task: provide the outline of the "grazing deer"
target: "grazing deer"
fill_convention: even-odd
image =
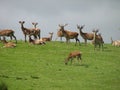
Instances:
[[[114,42],[111,36],[111,42],[112,46],[120,47],[120,40],[115,40]]]
[[[80,40],[79,42],[78,35],[80,35],[76,32],[72,32],[67,30],[63,30],[65,29],[63,28],[69,24],[61,25],[59,23],[60,31],[62,31],[63,34],[66,39],[66,43],[68,43],[70,39],[75,39],[76,41],[75,46],[77,43],[78,41],[80,46]]]
[[[0,39],[1,41],[1,36],[4,36],[2,37],[7,36],[11,38],[12,41],[12,36],[15,40],[17,44],[17,40],[15,34],[14,36],[14,31],[9,29],[4,29],[6,30],[1,30],[0,33]]]
[[[71,65],[72,63],[73,58],[77,58],[78,62],[80,59],[82,63],[82,57],[81,59],[82,53],[79,51],[72,51],[74,52],[70,52],[68,56],[65,60],[65,64],[67,65],[68,61],[71,60]]]
[[[25,39],[25,43],[26,41],[26,36],[28,35],[29,36],[33,35],[35,39],[37,38],[35,32],[33,28],[32,29],[26,28],[25,28],[23,24],[26,22],[24,21],[19,21],[19,22],[21,25],[21,29],[23,32]]]
[[[95,50],[97,45],[99,45],[99,49],[101,47],[103,51],[103,46],[104,42],[102,37],[101,34],[98,34],[97,36],[97,34],[99,30],[93,30],[94,37],[93,38],[92,42],[94,45],[94,50]]]
[[[47,41],[51,41],[53,36],[53,32],[49,32],[50,36],[48,37],[43,37],[42,40],[46,42]]]
[[[35,36],[36,34],[39,38],[40,39],[41,30],[35,26],[39,25],[38,24],[38,23],[33,22],[32,25],[33,25],[35,29],[34,28]]]
[[[94,34],[92,33],[86,33],[82,32],[82,28],[83,29],[85,25],[79,26],[81,25],[77,25],[77,27],[79,30],[80,34],[84,40],[85,42],[85,46],[87,44],[87,40],[93,40]]]
[[[5,37],[2,38],[4,39],[0,41],[3,42],[4,46],[2,47],[7,48],[12,48],[16,47],[16,44],[13,42],[7,42],[5,39]]]

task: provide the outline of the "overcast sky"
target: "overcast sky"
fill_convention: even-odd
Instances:
[[[95,28],[97,28],[101,31],[99,31],[102,35],[104,40],[106,43],[110,43],[110,39],[112,36],[113,40],[120,39],[120,0],[0,0],[0,29],[13,29],[15,32],[16,37],[17,35],[17,39],[24,39],[23,33],[22,33],[19,22],[20,20],[24,20],[25,22],[25,27],[29,28],[33,27],[31,23],[32,22],[38,22],[38,26],[37,27],[41,29],[41,37],[48,36],[49,31],[50,32],[54,32],[54,38],[52,39],[56,38],[56,34],[58,27],[59,29],[58,24],[67,24],[69,25],[64,28],[73,31],[77,31],[78,33],[78,29],[76,27],[77,24],[81,25],[85,25],[84,29],[82,30],[85,32],[93,32],[91,31]],[[84,40],[79,35],[79,39],[82,41]]]

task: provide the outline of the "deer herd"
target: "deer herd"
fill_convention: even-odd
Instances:
[[[67,45],[68,44],[70,43],[70,39],[75,39],[75,44],[76,46],[78,42],[79,46],[80,44],[81,46],[79,38],[78,40],[79,35],[84,39],[85,47],[87,44],[87,40],[91,40],[91,41],[94,46],[94,51],[98,45],[100,50],[100,47],[103,51],[103,43],[104,45],[103,37],[98,33],[99,31],[98,29],[94,29],[91,33],[87,33],[82,31],[85,25],[78,25],[76,26],[79,32],[75,32],[74,30],[74,32],[70,30],[66,30],[65,27],[69,24],[63,24],[65,25],[59,24],[58,26],[59,28],[57,32],[57,36],[56,41],[59,36],[61,41],[63,36],[66,40]],[[47,37],[42,37],[41,39],[41,32],[40,28],[37,28],[38,23],[34,22],[33,22],[30,24],[34,26],[32,28],[28,28],[24,26],[25,22],[26,21],[19,21],[20,26],[24,36],[24,41],[27,42],[27,37],[29,38],[28,42],[31,44],[36,45],[45,45],[47,41],[52,41],[53,33],[54,32],[49,32],[48,34],[50,35]],[[17,41],[15,34],[14,36],[15,31],[10,29],[3,29],[5,30],[0,30],[0,41],[5,45],[3,47],[7,48],[11,48],[16,47]],[[81,61],[81,54],[82,56],[81,52],[77,51],[73,51],[75,52],[70,52],[70,53],[67,58],[66,60],[65,58],[65,63],[66,65],[71,58],[71,63],[73,58],[77,57],[78,61],[80,59]],[[111,36],[111,42],[112,46],[120,47],[120,40],[117,40],[113,41]],[[10,39],[14,38],[15,42],[9,41],[9,43],[6,39],[6,37],[10,37]],[[2,36],[3,39],[1,39]],[[34,38],[34,39],[32,38],[33,36]]]

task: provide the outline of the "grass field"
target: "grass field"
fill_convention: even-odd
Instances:
[[[85,47],[83,43],[81,46],[75,46],[73,42],[68,45],[65,44],[67,43],[53,42],[49,42],[45,45],[41,46],[35,45],[37,46],[31,45],[30,45],[19,40],[16,48],[0,48],[0,82],[4,82],[7,86],[9,90],[120,90],[120,48],[118,47],[114,47],[109,44],[105,44],[104,47],[104,51],[94,51],[93,47],[94,46],[89,44]],[[74,51],[75,50],[80,50],[82,53],[82,64],[78,63],[76,59],[73,65],[72,66],[69,62],[68,65],[64,65],[64,60],[68,55],[70,51]],[[0,47],[2,47],[2,45],[0,42]]]

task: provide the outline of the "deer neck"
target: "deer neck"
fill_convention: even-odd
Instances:
[[[111,36],[111,45],[113,42],[113,40]]]
[[[93,41],[97,40],[96,39],[96,33],[94,31],[93,37]]]
[[[85,33],[82,32],[82,29],[79,29],[81,36]]]
[[[50,40],[52,40],[52,35],[50,35]]]

